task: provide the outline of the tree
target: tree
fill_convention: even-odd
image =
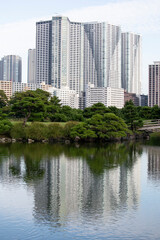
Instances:
[[[45,108],[44,99],[40,94],[35,91],[27,90],[29,91],[23,92],[16,92],[14,96],[10,99],[11,109],[15,117],[25,118],[24,119],[23,126],[25,126],[28,120],[33,114],[40,113],[40,112],[45,113]]]
[[[92,118],[88,120],[88,123],[90,127],[96,134],[98,138],[103,139],[112,139],[121,137],[125,137],[128,132],[129,132],[127,126],[124,121],[124,120],[112,113],[105,113],[104,116],[97,114],[93,116],[92,117]]]
[[[47,116],[50,120],[54,122],[55,120],[56,122],[55,118],[56,120],[55,114],[59,114],[61,109],[61,104],[59,99],[55,96],[54,96],[50,98],[50,101],[49,101],[47,106],[46,109]]]
[[[71,129],[71,137],[75,137],[77,136],[81,138],[82,139],[96,139],[96,138],[105,140],[118,138],[123,137],[125,137],[129,131],[126,124],[125,124],[124,120],[112,113],[105,113],[103,116],[99,114],[93,115],[89,120],[88,118],[85,122],[81,123],[78,124]]]
[[[123,117],[122,114],[121,109],[118,109],[118,108],[114,106],[110,106],[107,108],[111,111],[110,112],[115,114],[115,115],[119,117]]]
[[[127,124],[130,124],[131,130],[135,129],[134,128],[134,120],[137,120],[138,119],[138,115],[137,112],[136,107],[133,102],[134,101],[130,100],[126,102],[124,108],[123,107],[122,112],[124,116],[124,118]]]
[[[154,105],[151,109],[152,119],[159,119],[160,117],[160,107],[158,105]]]
[[[1,108],[5,107],[8,103],[8,99],[4,91],[2,90],[0,90],[0,108]]]
[[[148,106],[143,106],[145,107],[139,107],[137,108],[138,112],[140,118],[145,119],[151,119],[152,117],[152,108]]]
[[[75,126],[71,129],[71,134],[69,135],[73,138],[77,137],[77,136],[81,138],[82,139],[92,139],[97,138],[97,136],[94,131],[87,127],[89,126],[84,122],[83,122],[81,123],[80,123]]]
[[[86,118],[91,118],[93,115],[98,114],[104,115],[106,113],[111,112],[104,104],[100,103],[97,103],[95,104],[90,107],[84,109],[83,117],[84,116]]]
[[[0,123],[0,135],[9,135],[10,131],[12,127],[12,124],[9,120],[5,119],[3,120],[1,120]]]

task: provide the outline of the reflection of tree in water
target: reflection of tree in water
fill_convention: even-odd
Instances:
[[[76,214],[81,210],[86,214],[92,215],[99,214],[101,215],[103,211],[111,211],[109,210],[120,208],[128,202],[129,193],[133,199],[132,204],[136,204],[138,200],[137,193],[134,183],[128,181],[129,172],[131,172],[136,162],[138,156],[141,154],[142,150],[138,143],[129,143],[116,143],[101,145],[93,145],[91,144],[78,146],[80,145],[44,144],[12,144],[7,146],[7,154],[12,160],[10,166],[10,171],[13,175],[22,176],[24,181],[28,183],[28,182],[32,181],[32,186],[34,186],[34,194],[35,204],[34,215],[37,221],[41,221],[56,222],[60,219],[65,221],[65,218],[71,214]],[[20,173],[21,169],[17,165],[23,160],[24,166],[24,174]],[[129,181],[133,181],[131,177]]]
[[[88,164],[91,170],[92,171],[97,174],[103,174],[104,170],[116,167],[120,165],[125,162],[126,167],[132,167],[132,166],[136,160],[137,156],[142,153],[142,149],[141,149],[139,144],[131,143],[115,143],[104,145],[95,146],[90,144],[86,146],[80,145],[82,146],[75,147],[75,145],[68,145],[56,144],[52,145],[48,144],[26,144],[14,143],[16,144],[11,144],[1,149],[0,152],[5,151],[5,155],[13,155],[15,159],[19,159],[24,156],[25,161],[27,174],[34,177],[34,172],[39,171],[39,167],[40,163],[45,159],[50,159],[54,157],[58,157],[63,154],[67,157],[71,159],[79,158],[87,161]]]

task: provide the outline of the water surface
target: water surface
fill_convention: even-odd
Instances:
[[[4,240],[21,239],[97,239],[160,239],[160,147],[141,143],[117,143],[98,146],[88,145],[83,146],[77,145],[21,144],[21,143],[0,145],[0,239]]]

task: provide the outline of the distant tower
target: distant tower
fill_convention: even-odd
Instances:
[[[28,83],[36,83],[36,50],[34,49],[29,49],[28,52],[28,75],[27,80],[28,78]]]
[[[135,95],[140,95],[141,91],[141,37],[142,36],[131,33],[126,32],[128,33],[122,33],[122,46],[121,51],[122,49],[121,60],[121,74],[122,84],[122,88],[124,88],[126,92],[133,93],[137,94]]]
[[[51,70],[52,44],[51,39],[52,41],[52,21],[42,21],[36,23],[36,83],[39,84],[43,82],[44,82],[47,84],[51,84]]]
[[[3,80],[3,60],[0,60],[0,80]]]
[[[9,81],[18,82],[22,82],[22,61],[21,57],[14,55],[9,55],[4,57],[3,57],[1,61],[2,62],[1,65],[3,70],[2,71],[3,79],[0,80]]]
[[[160,61],[156,62],[155,61],[153,65],[149,65],[149,91],[148,102],[150,107],[154,107],[152,106],[157,105],[160,107]]]

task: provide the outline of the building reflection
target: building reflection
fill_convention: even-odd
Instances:
[[[160,181],[160,147],[152,146],[147,146],[148,156],[148,176],[149,180],[158,181]]]
[[[99,218],[103,215],[109,215],[118,210],[123,212],[129,208],[137,208],[140,198],[140,161],[135,161],[133,165],[129,167],[124,164],[111,169],[107,169],[101,174],[95,174],[90,168],[87,162],[83,159],[69,158],[62,154],[58,159],[51,159],[43,163],[46,170],[44,178],[40,181],[36,182],[34,186],[35,188],[34,197],[35,204],[34,215],[37,220],[46,220],[64,223],[71,217],[78,218],[80,214],[86,218],[87,216]]]
[[[128,146],[112,145],[112,147],[104,148],[78,149],[74,148],[68,150],[67,148],[54,156],[54,154],[43,155],[37,159],[34,158],[31,157],[30,151],[19,155],[18,157],[13,154],[1,162],[0,163],[0,182],[3,177],[9,179],[9,181],[23,181],[32,191],[34,199],[34,209],[33,213],[34,217],[37,222],[47,222],[55,226],[64,224],[69,218],[78,220],[79,216],[86,218],[91,215],[95,220],[101,218],[102,215],[107,217],[120,211],[124,213],[129,208],[137,208],[140,198],[140,167],[139,154]]]

